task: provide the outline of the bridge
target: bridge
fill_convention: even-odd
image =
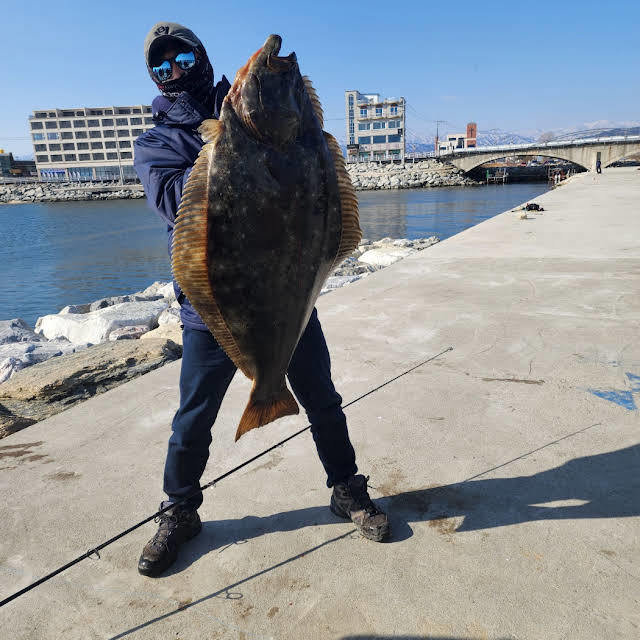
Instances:
[[[582,138],[541,143],[518,144],[480,147],[454,150],[453,153],[439,154],[439,159],[449,162],[465,172],[469,171],[487,162],[510,156],[544,156],[566,160],[581,166],[587,170],[594,171],[596,167],[596,162],[599,158],[603,168],[608,166],[634,153],[640,153],[640,135],[629,135],[592,138]]]

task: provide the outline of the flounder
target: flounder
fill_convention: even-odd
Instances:
[[[238,368],[253,381],[250,397],[237,429],[236,440],[247,431],[300,410],[285,381],[288,365],[326,278],[338,264],[356,248],[361,237],[357,200],[337,141],[323,130],[323,116],[318,97],[308,78],[301,76],[295,53],[280,58],[281,36],[271,34],[262,46],[237,73],[233,85],[224,100],[219,120],[205,120],[198,130],[205,143],[184,188],[173,236],[172,263],[174,277],[221,347]]]

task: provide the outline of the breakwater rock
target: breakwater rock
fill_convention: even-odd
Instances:
[[[413,163],[407,163],[403,166],[399,164],[355,163],[347,164],[347,169],[356,190],[405,189],[450,186],[475,186],[481,184],[465,176],[464,172],[452,165],[433,159],[429,159]]]
[[[104,298],[93,302],[66,306],[58,313],[39,317],[34,330],[19,318],[0,321],[0,438],[46,418],[90,397],[119,385],[182,356],[182,333],[179,310],[172,283],[155,282],[143,291],[129,295]],[[413,240],[385,238],[374,242],[363,238],[356,250],[339,265],[325,283],[321,295],[351,284],[438,242],[438,237],[433,237]]]
[[[33,183],[0,185],[0,203],[15,204],[34,202],[55,202],[101,200],[137,198],[144,198],[144,193],[139,185],[124,186],[120,187],[98,183],[57,183],[35,182]]]

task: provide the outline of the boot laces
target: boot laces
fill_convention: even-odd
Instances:
[[[369,516],[373,516],[380,512],[376,508],[369,495],[367,489],[367,484],[369,480],[369,476],[366,476],[363,484],[359,483],[349,486],[350,492],[352,497],[359,507],[366,512]]]
[[[154,518],[154,522],[161,523],[156,533],[151,541],[151,545],[157,547],[167,546],[167,541],[172,532],[178,527],[178,519],[176,515],[165,512]]]

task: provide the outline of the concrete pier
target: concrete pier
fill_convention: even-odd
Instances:
[[[507,212],[317,301],[330,348],[336,385],[347,403],[452,345],[453,350],[386,385],[346,409],[361,472],[370,475],[371,494],[391,516],[395,535],[386,545],[366,541],[328,511],[329,492],[308,432],[205,492],[202,534],[188,544],[167,576],[155,580],[137,575],[139,551],[156,529],[150,523],[0,609],[3,637],[15,639],[223,638],[332,639],[600,639],[640,637],[640,339],[640,172],[634,168],[582,174],[538,199],[544,213]],[[179,362],[175,362],[0,441],[0,598],[5,597],[152,513],[161,501],[162,469],[171,419],[177,403]],[[248,394],[249,384],[237,374],[214,429],[214,446],[203,481],[208,481],[306,424],[300,415],[249,433],[234,445],[233,436]]]

